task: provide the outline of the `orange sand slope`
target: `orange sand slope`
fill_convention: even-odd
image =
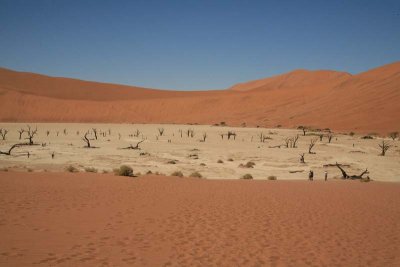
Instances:
[[[189,123],[212,124],[224,121],[231,125],[240,125],[244,123],[251,126],[274,127],[278,125],[289,128],[303,125],[345,131],[386,133],[400,130],[400,61],[356,75],[333,71],[315,71],[299,70],[270,78],[238,84],[226,90],[189,92],[156,90],[129,86],[90,82],[65,78],[57,78],[29,73],[17,72],[0,68],[0,121],[23,122],[106,122],[165,123]]]
[[[79,173],[30,173],[0,172],[0,266],[7,266],[149,266],[360,266],[400,266],[400,185],[388,183],[349,181],[308,182],[304,181],[224,181],[155,176],[145,176],[138,178],[117,177],[112,175]]]

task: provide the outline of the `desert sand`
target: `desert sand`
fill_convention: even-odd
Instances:
[[[338,180],[320,181],[249,181],[245,180],[229,181],[157,176],[119,177],[109,174],[0,172],[0,266],[7,266],[400,266],[400,183],[363,182]]]
[[[255,81],[245,82],[224,90],[186,92],[180,91],[167,91],[84,81],[66,78],[59,78],[4,69],[0,69],[0,121],[19,122],[74,122],[141,123],[186,123],[213,124],[223,121],[232,126],[248,125],[270,128],[280,125],[285,128],[295,128],[300,125],[318,128],[331,128],[332,130],[362,133],[376,132],[384,135],[392,131],[399,131],[400,125],[398,118],[400,114],[400,62],[396,62],[354,75],[343,72],[324,70],[311,71],[305,70],[298,70],[277,76]]]
[[[266,180],[270,176],[275,176],[280,180],[307,180],[310,169],[314,171],[316,180],[323,179],[326,170],[330,179],[342,177],[340,170],[334,166],[325,166],[337,163],[346,165],[345,169],[350,174],[359,174],[368,168],[370,178],[376,181],[400,181],[400,141],[377,137],[370,139],[364,139],[359,135],[351,136],[334,132],[330,144],[328,138],[329,132],[306,132],[306,137],[301,130],[252,128],[248,127],[225,127],[205,125],[129,124],[95,124],[35,123],[30,126],[38,131],[33,141],[39,145],[18,147],[13,150],[11,156],[0,155],[0,168],[21,171],[50,171],[61,172],[71,165],[83,172],[85,168],[93,167],[99,172],[109,172],[123,164],[131,166],[135,173],[159,172],[168,175],[176,171],[180,171],[187,176],[196,171],[208,179],[238,179],[249,173],[256,179]],[[6,151],[14,144],[28,141],[24,132],[20,141],[18,130],[27,129],[27,125],[22,123],[1,123],[0,127],[9,130],[5,141],[0,140],[0,151]],[[291,138],[299,136],[296,148],[286,148],[284,139]],[[380,156],[380,145],[383,140],[391,146],[385,156]],[[88,137],[95,148],[83,148],[86,144],[82,139],[86,131],[89,131]],[[313,154],[307,153],[311,139],[318,139],[312,150]],[[243,168],[238,165],[250,162],[256,163],[252,168]],[[135,146],[139,141],[141,150],[121,149],[131,146]],[[236,138],[228,140],[226,134],[230,131],[236,133]],[[194,132],[194,137],[187,137],[187,132],[191,128]],[[259,137],[261,133],[268,138],[262,143]],[[304,153],[305,163],[300,163],[300,156]],[[202,143],[203,133],[207,134],[206,140]],[[97,129],[97,141],[92,129]],[[165,129],[161,137],[158,129]],[[322,142],[317,136],[323,135]],[[134,135],[139,129],[139,136]],[[224,134],[223,140],[220,134]]]

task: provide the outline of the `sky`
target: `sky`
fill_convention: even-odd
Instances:
[[[57,76],[154,88],[184,90],[225,89],[236,83],[273,76],[297,69],[329,69],[357,73],[400,60],[400,1],[378,1],[326,0],[262,1],[209,0],[155,1],[151,0],[135,1],[118,1],[84,0],[80,1],[48,0],[0,0],[0,66],[20,71],[25,71]]]

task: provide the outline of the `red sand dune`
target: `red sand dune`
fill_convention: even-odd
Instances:
[[[90,82],[65,78],[58,78],[29,73],[17,72],[0,68],[0,121],[25,122],[123,122],[146,123],[189,123],[212,124],[224,121],[231,125],[240,125],[244,123],[250,126],[274,127],[278,125],[289,128],[301,125],[345,131],[386,133],[400,130],[400,61],[355,75],[333,71],[315,71],[299,70],[270,78],[238,84],[226,90],[189,92],[156,90],[129,86]]]
[[[358,181],[255,181],[237,180],[225,181],[155,176],[145,176],[138,178],[128,178],[101,174],[35,173],[0,172],[0,266],[219,266],[400,266],[400,185],[388,183],[362,183]]]

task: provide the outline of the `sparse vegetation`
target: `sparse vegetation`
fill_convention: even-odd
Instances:
[[[216,162],[219,163],[225,163],[220,159]]]
[[[267,179],[270,180],[277,180],[277,177],[272,175],[270,177],[269,175]]]
[[[250,161],[245,164],[240,164],[239,167],[244,168],[254,168],[255,164],[254,162]]]
[[[126,176],[131,177],[135,176],[133,174],[133,169],[129,166],[125,165],[121,165],[118,169],[114,169],[114,174],[120,176]]]
[[[180,171],[176,171],[172,173],[171,176],[183,177],[184,176],[182,172]]]
[[[245,174],[241,177],[241,179],[250,180],[248,179],[253,179],[253,176],[250,174]]]
[[[203,177],[200,173],[196,171],[196,172],[191,173],[190,176],[190,177],[197,178],[202,178]]]
[[[380,154],[381,156],[385,156],[387,151],[391,146],[392,145],[390,145],[386,142],[384,141],[386,140],[383,140],[381,145],[380,143],[379,146],[381,149],[381,154]]]
[[[68,172],[75,173],[80,171],[75,167],[71,165],[70,165],[66,167],[66,171]]]
[[[85,170],[85,172],[97,173],[98,171],[96,168],[92,167],[87,167],[83,169]]]
[[[389,137],[392,138],[393,142],[396,138],[398,138],[399,133],[397,132],[391,132],[390,134],[389,132]]]

